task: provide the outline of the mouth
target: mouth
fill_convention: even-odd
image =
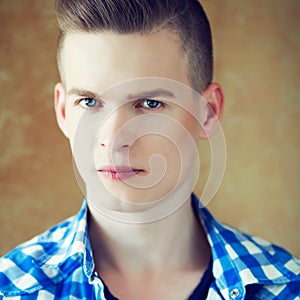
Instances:
[[[144,170],[130,167],[126,166],[117,166],[112,167],[104,167],[98,170],[99,173],[105,177],[111,180],[116,181],[121,181],[132,177],[142,172],[144,172]]]

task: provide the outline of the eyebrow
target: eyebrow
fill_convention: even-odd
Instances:
[[[100,98],[98,97],[100,96],[95,93],[87,90],[75,88],[71,88],[73,89],[70,89],[67,93],[68,96],[72,95],[76,95],[84,97],[93,98]]]
[[[144,91],[132,94],[128,94],[127,98],[130,100],[141,99],[153,98],[158,97],[165,97],[174,98],[174,94],[169,90],[168,90],[160,88],[158,89],[151,90],[147,91]],[[96,93],[87,90],[75,88],[71,88],[67,93],[68,97],[70,95],[76,95],[84,97],[95,98],[101,98],[99,97],[101,96]]]
[[[160,97],[165,97],[174,98],[174,94],[171,91],[164,89],[159,88],[159,89],[152,90],[148,91],[144,91],[134,94],[130,94],[128,95],[128,99],[132,100],[135,99],[142,99]]]

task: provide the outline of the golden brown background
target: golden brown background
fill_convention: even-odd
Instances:
[[[223,85],[226,98],[226,105],[223,123],[228,149],[228,163],[223,183],[216,197],[209,206],[213,213],[220,219],[250,233],[259,235],[287,248],[295,255],[300,256],[300,220],[299,159],[300,141],[299,128],[300,104],[300,0],[253,0],[249,1],[231,0],[204,0],[203,4],[210,18],[214,34],[216,62],[215,79]],[[69,146],[55,123],[52,95],[54,85],[58,78],[55,59],[55,52],[57,32],[53,14],[54,0],[24,0],[18,1],[0,0],[1,35],[0,70],[1,98],[0,109],[0,256],[17,245],[76,212],[79,208],[83,197],[74,178]]]

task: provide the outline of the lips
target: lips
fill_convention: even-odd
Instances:
[[[130,178],[143,171],[142,169],[139,169],[126,166],[116,166],[114,167],[104,167],[98,170],[99,173],[104,176],[112,180],[119,181],[121,181]]]

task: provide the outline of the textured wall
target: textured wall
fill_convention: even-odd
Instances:
[[[216,197],[209,206],[218,218],[251,233],[265,237],[287,248],[293,253],[300,257],[299,219],[300,215],[299,165],[300,69],[300,2],[296,0],[281,1],[261,0],[244,1],[234,0],[207,0],[203,1],[211,21],[214,34],[216,61],[215,79],[223,85],[226,98],[226,105],[223,123],[228,149],[228,163],[223,183]],[[0,113],[0,255],[19,243],[37,234],[78,210],[82,199],[74,177],[68,144],[56,126],[52,104],[53,87],[58,78],[55,62],[55,50],[57,31],[53,18],[53,0],[24,0],[18,1],[0,0],[1,37],[0,62],[0,82],[1,88]],[[201,181],[196,189],[200,195]],[[204,161],[204,170],[208,166]]]

